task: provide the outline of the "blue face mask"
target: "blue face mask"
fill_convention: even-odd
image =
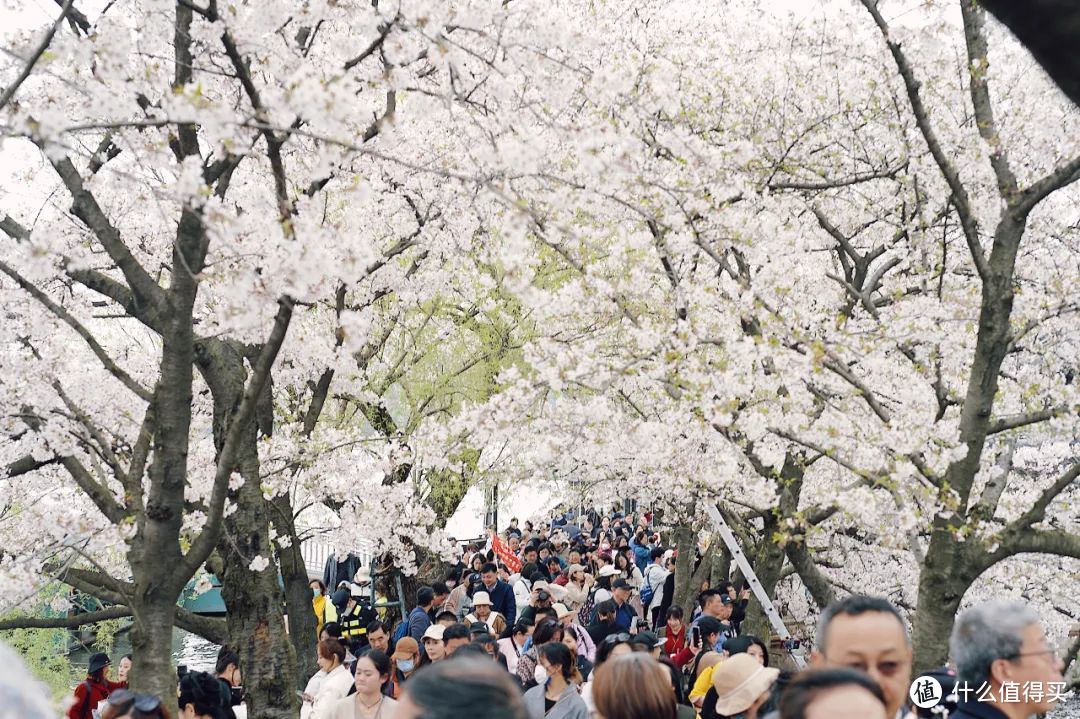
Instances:
[[[397,668],[404,673],[408,673],[414,670],[415,666],[415,662],[412,660],[397,660]]]
[[[322,595],[321,589],[317,588],[313,589],[313,594],[314,598],[318,598]]]

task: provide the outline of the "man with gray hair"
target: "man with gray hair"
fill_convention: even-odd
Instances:
[[[810,664],[815,668],[832,667],[848,667],[867,673],[880,687],[885,697],[887,717],[901,719],[911,714],[906,707],[911,680],[913,651],[903,618],[895,607],[886,599],[861,595],[852,595],[829,605],[820,617]]]
[[[957,668],[959,704],[958,711],[952,715],[952,719],[1022,719],[1049,711],[1056,705],[1058,696],[1064,691],[1062,662],[1055,647],[1048,643],[1038,616],[1026,603],[1011,601],[990,601],[967,609],[957,617],[950,640],[951,655]]]

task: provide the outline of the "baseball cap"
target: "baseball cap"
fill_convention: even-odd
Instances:
[[[403,637],[396,642],[395,650],[391,656],[394,659],[404,659],[413,656],[419,652],[418,642],[411,637]]]
[[[612,589],[624,589],[628,590],[632,589],[631,585],[623,578],[619,578],[612,582]]]
[[[445,628],[442,624],[431,624],[423,634],[422,639],[430,639],[443,641]]]
[[[638,632],[630,642],[634,644],[640,644],[652,648],[660,647],[665,644],[665,640],[659,638],[653,632],[647,631]]]

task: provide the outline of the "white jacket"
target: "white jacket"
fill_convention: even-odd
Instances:
[[[521,577],[513,584],[513,589],[517,613],[515,620],[522,615],[524,608],[530,606],[531,590],[531,582],[523,577]]]
[[[340,665],[332,671],[328,673],[321,683],[313,703],[311,719],[329,719],[333,712],[336,704],[342,699],[346,697],[354,682],[354,677],[344,665]]]

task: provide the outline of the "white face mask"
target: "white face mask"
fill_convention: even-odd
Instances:
[[[534,671],[534,679],[538,685],[544,685],[548,679],[548,673],[545,667],[541,664],[537,664]]]

